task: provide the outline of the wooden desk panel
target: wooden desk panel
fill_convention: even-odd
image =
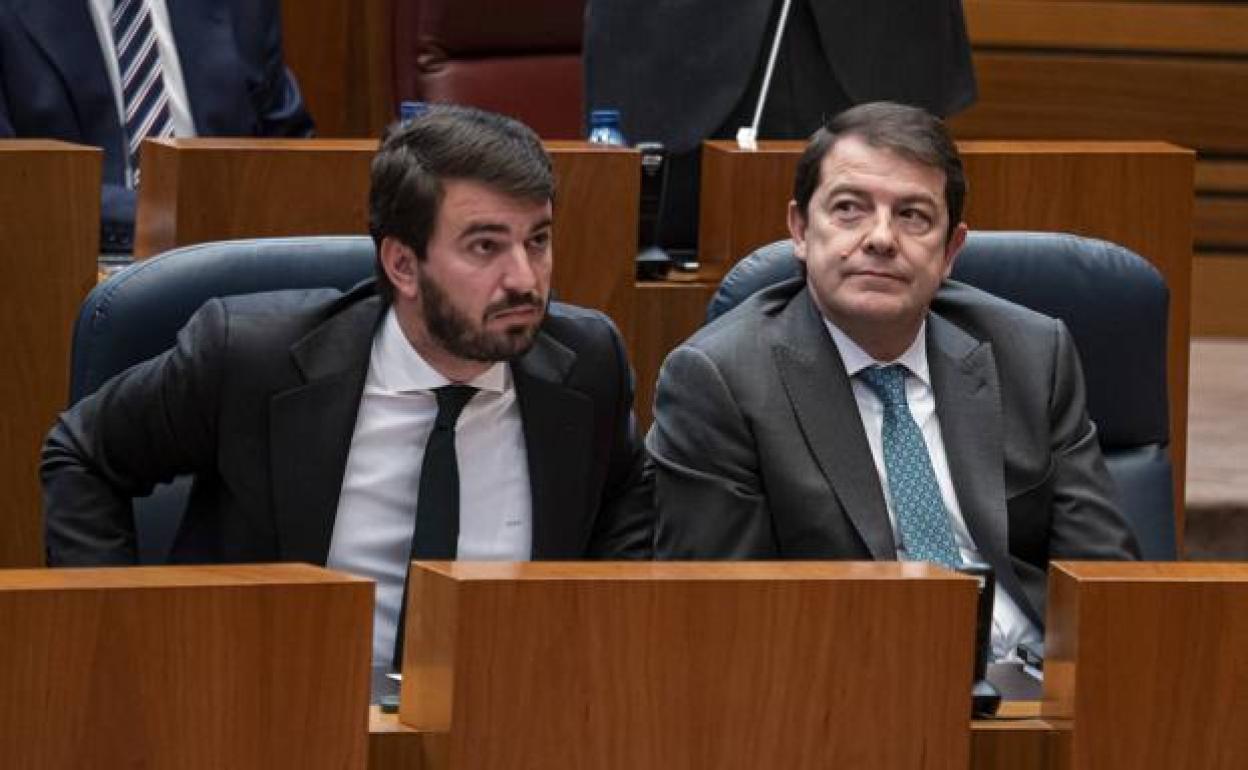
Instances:
[[[451,770],[502,768],[807,768],[852,767],[959,770],[969,763],[969,690],[975,587],[968,578],[925,564],[888,562],[518,563],[420,562],[411,570],[410,596],[400,721],[428,732],[449,734]],[[920,638],[906,631],[913,626],[925,629]]]
[[[970,770],[1068,770],[1062,743],[1069,734],[1050,722],[1030,715],[1039,713],[1040,707],[1038,703],[1004,703],[1002,720],[975,720],[971,722],[970,761]],[[425,732],[403,725],[396,714],[384,714],[374,705],[369,714],[369,770],[444,770],[449,767],[449,733]]]
[[[0,378],[0,402],[4,417],[0,427],[0,487],[5,493],[5,504],[0,507],[0,567],[42,566],[44,559],[41,494],[38,473],[40,447],[58,412],[66,406],[71,329],[81,302],[95,282],[99,237],[101,153],[98,149],[41,140],[0,140],[0,242],[5,250],[0,260],[0,347],[6,358],[5,375]]]
[[[1219,770],[1248,767],[1248,570],[1248,564],[1055,562],[1050,570],[1043,714],[1054,721],[1071,723],[1069,755],[1071,770],[1168,770],[1172,768],[1203,768]]]
[[[294,767],[342,770],[367,766],[366,715],[371,644],[372,582],[305,565],[288,564],[209,567],[0,571],[0,753],[5,767],[45,769],[146,767],[187,769]]]
[[[225,239],[304,235],[368,234],[369,165],[378,145],[374,140],[149,139],[142,154],[144,184],[140,193],[135,252],[140,259],[183,245]],[[629,341],[633,336],[633,263],[637,248],[640,155],[632,149],[596,147],[583,142],[547,142],[557,181],[554,240],[554,290],[560,299],[609,312]]]

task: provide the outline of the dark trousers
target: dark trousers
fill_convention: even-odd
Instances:
[[[812,0],[794,0],[790,12],[758,133],[759,139],[805,139],[832,117],[851,105],[851,100],[829,67],[809,4]],[[700,181],[700,147],[689,152],[669,157],[667,185],[657,224],[658,244],[674,256],[695,254],[697,246]],[[738,104],[710,138],[734,138],[739,127],[751,125],[768,59],[781,5],[777,0],[750,82]]]

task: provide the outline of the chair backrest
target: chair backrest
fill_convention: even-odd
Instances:
[[[394,27],[395,93],[397,99],[466,104],[510,115],[529,125],[545,139],[583,139],[582,35],[585,0],[394,0]]]
[[[293,288],[331,287],[345,290],[374,274],[374,247],[370,238],[353,236],[327,236],[244,240],[208,243],[176,249],[129,266],[95,287],[83,302],[73,331],[70,382],[70,405],[92,393],[113,376],[174,346],[179,329],[210,298]],[[134,501],[138,552],[141,563],[161,563],[166,560],[184,509],[190,482],[189,477],[158,488],[150,497]]]
[[[1163,560],[1176,558],[1172,469],[1168,456],[1169,430],[1166,365],[1168,290],[1159,272],[1143,258],[1124,248],[1104,241],[1058,233],[972,231],[954,266],[952,278],[1066,322],[1078,349],[1087,384],[1089,414],[1096,423],[1109,470],[1115,480],[1120,508],[1131,523],[1146,559]],[[723,280],[708,307],[708,323],[760,289],[800,274],[791,241],[783,240],[760,248],[739,262]]]

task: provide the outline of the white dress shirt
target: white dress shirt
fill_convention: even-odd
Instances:
[[[177,48],[165,0],[147,0],[159,51],[165,88],[169,98],[169,109],[175,137],[194,137],[196,133]],[[119,67],[112,32],[111,16],[116,0],[89,0],[90,9],[114,97],[123,134],[125,130],[125,112]],[[127,168],[127,186],[132,186],[134,170]]]
[[[925,322],[907,350],[896,361],[880,362],[875,360],[835,325],[825,318],[825,324],[839,352],[848,374],[886,501],[899,559],[906,559],[906,551],[890,496],[882,444],[883,404],[867,384],[855,375],[868,367],[901,364],[909,373],[905,380],[906,396],[910,411],[923,436],[945,507],[949,514],[958,549],[964,562],[984,563],[966,525],[955,491],[941,432],[927,358]],[[994,601],[992,638],[993,658],[1004,659],[1012,657],[1016,646],[1023,641],[1039,641],[1041,634],[1008,593],[998,587]]]
[[[375,665],[390,664],[414,529],[423,452],[439,408],[432,389],[451,384],[417,353],[404,335],[392,308],[383,320],[373,342],[370,362],[344,475],[327,563],[329,567],[376,580],[373,655]],[[479,389],[458,418],[456,433],[456,452],[460,482],[460,527],[456,558],[475,560],[527,560],[532,556],[531,490],[521,417],[509,364],[500,361],[468,384]]]

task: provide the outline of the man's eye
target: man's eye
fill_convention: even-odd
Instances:
[[[542,232],[531,237],[528,242],[529,249],[535,251],[542,251],[549,247],[551,240],[551,234],[548,232]]]
[[[930,227],[933,221],[931,216],[925,211],[921,209],[909,208],[901,211],[899,215],[900,219],[910,228],[916,230],[926,229]]]
[[[843,217],[856,215],[862,212],[863,208],[858,201],[851,199],[840,199],[832,203],[831,210],[835,215]]]
[[[488,256],[494,254],[498,249],[498,242],[486,239],[484,240],[476,240],[469,243],[469,249],[473,254],[481,256]]]

